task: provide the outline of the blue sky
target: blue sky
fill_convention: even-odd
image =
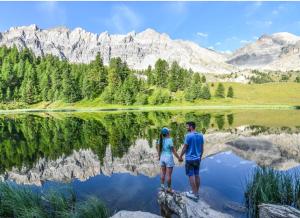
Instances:
[[[96,33],[107,31],[112,34],[118,33],[123,34],[133,30],[137,32],[150,28],[169,34],[171,38],[191,40],[205,47],[210,47],[220,51],[232,51],[248,42],[253,41],[263,34],[269,34],[277,32],[289,32],[300,36],[300,2],[0,2],[0,31],[4,31],[13,26],[36,24],[41,28],[48,28],[56,26],[65,26],[71,29],[77,27],[81,27],[91,32]]]

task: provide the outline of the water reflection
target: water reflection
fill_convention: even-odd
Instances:
[[[287,170],[300,165],[300,111],[215,111],[211,112],[203,111],[190,112],[186,111],[173,111],[171,112],[133,112],[111,113],[76,113],[72,114],[62,113],[10,115],[0,116],[0,174],[2,178],[12,180],[18,183],[33,184],[46,187],[51,186],[55,183],[71,183],[82,196],[93,193],[104,199],[112,211],[121,209],[150,211],[159,213],[156,201],[156,188],[159,183],[159,167],[154,143],[162,126],[169,126],[177,149],[179,149],[185,134],[185,122],[189,120],[195,121],[198,129],[205,133],[206,142],[205,147],[204,159],[201,169],[203,180],[203,196],[207,195],[206,200],[213,204],[214,199],[221,199],[242,202],[243,193],[241,181],[256,164],[263,166],[270,166],[280,170]],[[174,173],[174,189],[185,190],[188,186],[183,167],[177,163]],[[222,208],[222,204],[214,207]]]
[[[0,117],[0,150],[1,154],[0,165],[0,173],[13,167],[21,168],[23,166],[32,167],[35,162],[41,158],[46,158],[52,160],[59,158],[62,154],[66,155],[70,155],[73,150],[86,149],[91,149],[98,157],[102,163],[107,146],[110,145],[113,157],[122,157],[128,150],[130,146],[134,144],[137,139],[146,139],[151,146],[153,146],[153,142],[157,137],[158,129],[162,126],[169,126],[172,130],[172,134],[177,148],[181,143],[185,133],[185,127],[184,122],[187,120],[195,120],[200,129],[208,128],[211,121],[211,114],[196,114],[194,113],[178,114],[158,112],[131,113],[109,114],[92,117],[60,117],[29,115],[24,115],[12,117]]]

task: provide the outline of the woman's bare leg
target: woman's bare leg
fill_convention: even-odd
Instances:
[[[165,182],[166,168],[165,166],[161,166],[161,183],[163,186]]]
[[[172,175],[173,167],[167,167],[166,172],[167,176],[167,180],[168,188],[171,189],[171,185]]]

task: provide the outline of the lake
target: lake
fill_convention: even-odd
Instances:
[[[0,115],[0,179],[10,181],[20,185],[25,185],[37,190],[52,189],[61,189],[72,186],[81,199],[93,195],[102,199],[113,214],[120,210],[140,210],[160,214],[160,209],[156,197],[160,181],[158,159],[155,147],[155,142],[162,127],[167,125],[171,130],[171,135],[174,139],[176,148],[180,150],[186,130],[185,121],[195,121],[199,131],[203,132],[206,141],[200,173],[201,179],[201,197],[215,209],[232,214],[236,217],[245,217],[245,213],[237,211],[233,205],[242,205],[244,201],[244,190],[247,179],[256,166],[267,166],[283,172],[291,172],[299,170],[300,156],[300,110],[200,110],[192,111],[179,111],[94,112],[62,113],[30,113]],[[177,162],[173,175],[173,188],[180,191],[189,190],[188,180],[184,173],[184,165]]]

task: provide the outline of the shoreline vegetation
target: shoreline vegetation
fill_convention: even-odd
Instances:
[[[164,110],[168,111],[173,110],[213,110],[229,110],[227,109],[234,110],[258,110],[262,109],[279,110],[299,110],[299,106],[279,105],[197,105],[175,106],[177,105],[171,106],[128,106],[118,107],[118,105],[113,106],[91,107],[84,107],[80,108],[69,106],[58,108],[41,108],[37,107],[37,108],[4,109],[0,109],[0,114],[11,113],[33,113],[38,112],[36,113],[43,112],[99,112],[122,111],[157,111]]]
[[[62,192],[51,190],[43,192],[35,191],[28,187],[24,186],[19,186],[6,182],[0,182],[0,217],[43,217],[47,218],[54,217],[73,217],[71,218],[87,217],[94,218],[99,217],[104,218],[109,217],[109,212],[105,205],[98,199],[90,196],[87,200],[80,201],[77,199],[76,195],[72,189],[63,190]]]
[[[299,210],[300,208],[300,183],[299,170],[293,173],[285,172],[279,172],[271,168],[260,168],[256,167],[253,173],[246,182],[246,186],[244,195],[245,197],[245,204],[248,211],[249,217],[259,217],[259,205],[267,203],[274,204],[291,206]]]

